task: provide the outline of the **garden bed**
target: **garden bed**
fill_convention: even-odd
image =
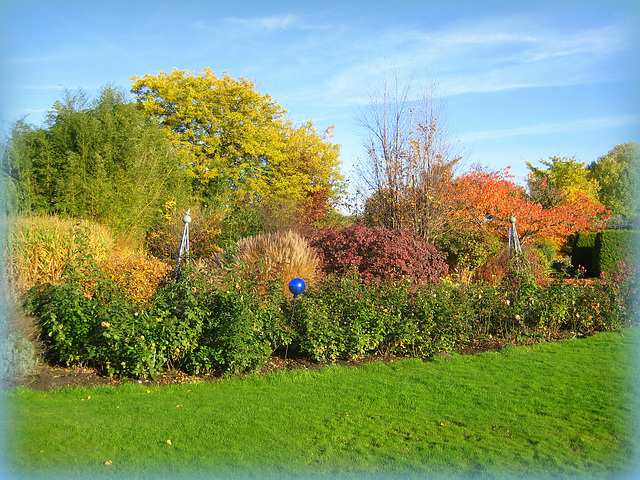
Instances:
[[[16,382],[11,386],[24,386],[31,389],[40,391],[66,387],[107,385],[114,386],[134,382],[152,386],[191,383],[206,381],[218,381],[222,375],[214,371],[200,375],[189,375],[184,372],[173,370],[166,371],[157,375],[155,379],[123,379],[101,375],[93,369],[81,368],[66,368],[59,366],[53,366],[39,361],[36,372]],[[277,351],[266,361],[261,370],[262,375],[282,370],[305,369],[318,369],[331,363],[325,362],[319,362],[300,355],[291,355],[285,359],[284,352]],[[471,355],[488,351],[498,350],[508,345],[521,345],[527,343],[532,343],[531,339],[527,342],[495,337],[480,339],[474,339],[456,349],[456,353],[462,355]],[[377,361],[389,363],[400,358],[394,355],[369,355],[354,359],[340,359],[333,363],[343,366],[351,367]],[[572,336],[571,332],[561,332],[564,334],[553,340],[560,341]]]

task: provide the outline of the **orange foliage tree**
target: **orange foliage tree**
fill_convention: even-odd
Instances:
[[[535,238],[546,237],[558,244],[562,243],[569,234],[596,229],[600,221],[608,217],[608,213],[604,206],[580,192],[573,193],[565,197],[556,205],[550,208],[545,208],[530,198],[523,187],[517,185],[510,179],[514,178],[507,169],[492,172],[470,171],[456,178],[450,188],[448,201],[456,205],[451,219],[459,225],[464,224],[470,229],[483,229],[504,240],[508,236],[509,217],[516,216],[518,233],[522,242]]]

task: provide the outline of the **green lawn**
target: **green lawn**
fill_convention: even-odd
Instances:
[[[6,468],[13,478],[244,478],[626,478],[638,456],[636,434],[638,425],[637,346],[640,340],[639,329],[627,329],[582,339],[506,349],[473,356],[438,357],[432,361],[408,359],[387,364],[376,363],[354,368],[333,367],[226,379],[218,382],[148,388],[138,384],[90,389],[70,388],[41,393],[20,388],[4,392]]]

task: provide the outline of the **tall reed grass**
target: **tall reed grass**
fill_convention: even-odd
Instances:
[[[113,250],[115,243],[114,237],[108,228],[95,222],[87,220],[64,218],[48,215],[35,215],[25,216],[21,215],[8,218],[7,237],[3,250],[5,274],[8,284],[9,295],[14,298],[40,282],[55,284],[60,280],[66,263],[69,259],[76,258],[81,255],[91,257],[96,261],[104,260]]]

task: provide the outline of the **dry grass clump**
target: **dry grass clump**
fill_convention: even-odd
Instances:
[[[247,273],[255,275],[257,284],[260,288],[269,283],[276,280],[282,281],[285,289],[292,278],[301,278],[309,285],[315,280],[319,259],[306,240],[293,230],[284,231],[262,234],[254,237],[250,237],[240,240],[237,244],[235,254],[235,265]]]
[[[504,281],[511,269],[510,258],[510,254],[506,248],[496,256],[491,258],[474,272],[473,280],[483,282],[492,285],[496,285]],[[521,266],[523,273],[531,274],[537,284],[542,285],[548,281],[548,262],[540,252],[530,245],[525,245],[523,248],[523,261]]]
[[[88,220],[69,219],[46,215],[15,216],[8,220],[6,245],[3,252],[4,256],[5,274],[8,281],[11,295],[19,295],[38,283],[47,283],[56,284],[60,279],[67,261],[80,256],[91,257],[98,262],[104,259],[112,252],[115,242],[113,236],[107,227]]]
[[[108,257],[97,264],[115,283],[123,287],[127,296],[134,302],[139,304],[145,303],[154,295],[162,281],[167,278],[171,270],[170,266],[156,258],[139,251],[116,250]]]

